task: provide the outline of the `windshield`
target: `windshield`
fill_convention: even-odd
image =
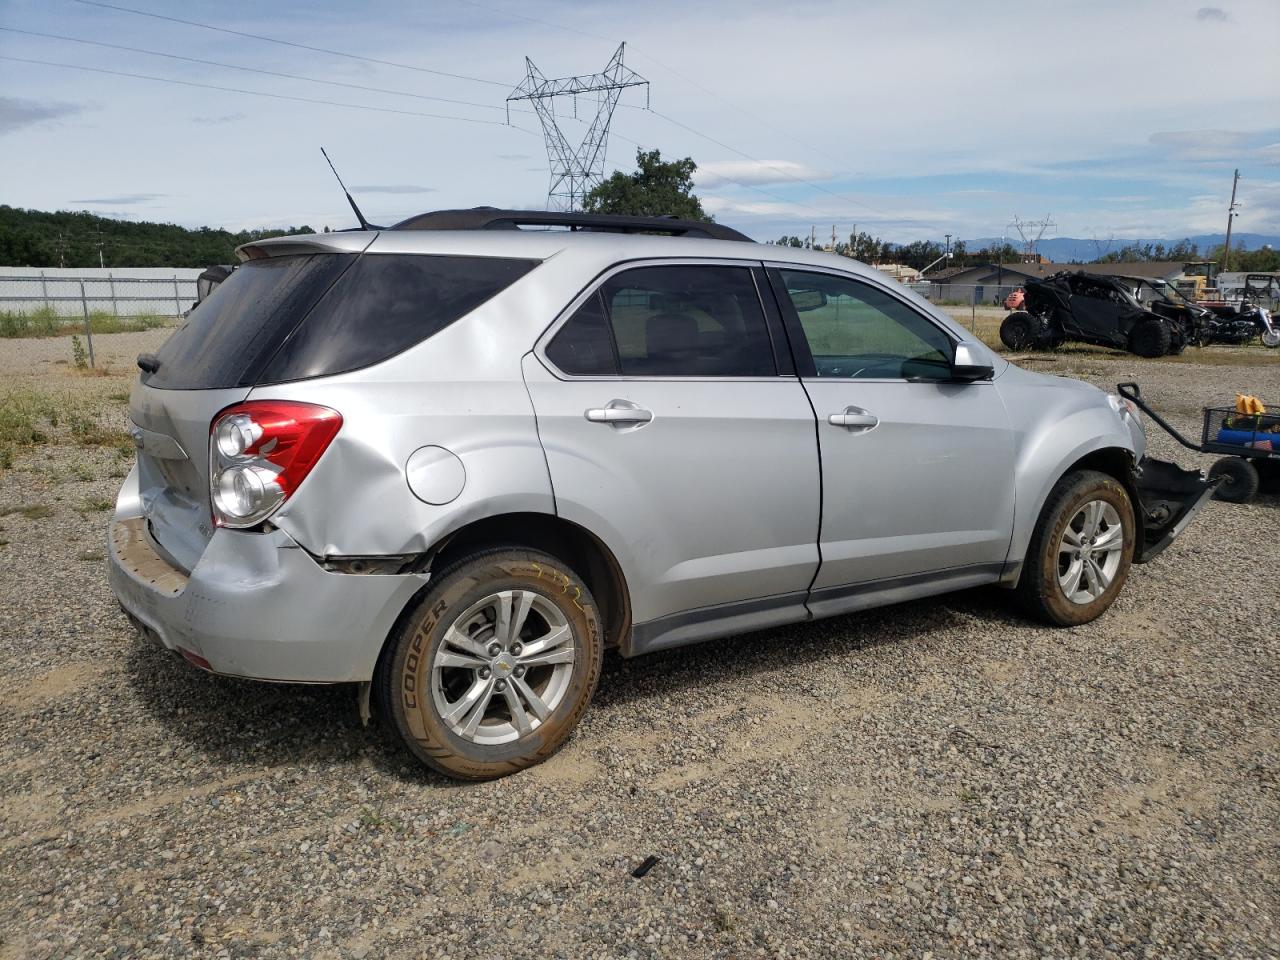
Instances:
[[[1154,293],[1154,298],[1162,298],[1167,301],[1178,304],[1189,304],[1186,299],[1174,286],[1163,281],[1150,281],[1150,285]]]

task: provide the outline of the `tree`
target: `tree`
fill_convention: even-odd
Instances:
[[[637,170],[632,175],[618,171],[590,191],[584,199],[583,208],[585,212],[639,216],[675,216],[683,219],[709,221],[713,219],[703,209],[699,199],[693,192],[692,177],[698,166],[690,157],[663,162],[659,150],[645,151],[637,149]]]
[[[1271,272],[1280,271],[1280,252],[1267,244],[1257,250],[1247,251],[1238,246],[1231,250],[1231,272]],[[1219,271],[1223,270],[1225,248],[1223,244],[1218,244],[1208,252],[1205,259],[1217,262]]]

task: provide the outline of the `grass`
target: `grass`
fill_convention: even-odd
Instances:
[[[11,468],[19,452],[59,443],[70,443],[81,447],[113,450],[122,458],[132,455],[134,448],[131,437],[124,430],[101,425],[97,406],[83,399],[77,399],[68,394],[59,396],[31,389],[18,389],[0,395],[0,469]],[[87,466],[79,472],[87,479],[94,478]]]
[[[30,520],[37,520],[44,519],[54,516],[54,508],[42,503],[37,503],[0,509],[0,516],[18,515]]]
[[[60,315],[50,307],[40,307],[30,312],[18,311],[0,311],[0,338],[40,338],[62,336],[84,335],[85,323],[83,315]],[[175,324],[174,318],[151,313],[128,316],[117,316],[104,310],[92,310],[89,315],[89,326],[93,334],[104,334],[145,331]]]

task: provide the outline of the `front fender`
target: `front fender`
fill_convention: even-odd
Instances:
[[[1123,452],[1131,469],[1146,451],[1140,428],[1133,426],[1114,409],[1101,391],[1075,381],[1060,381],[1061,385],[1048,383],[1020,384],[1003,394],[1014,426],[1021,436],[1015,469],[1016,491],[1013,531],[1006,570],[1016,574],[1024,558],[1037,521],[1053,487],[1076,463],[1103,450]],[[1125,485],[1133,488],[1132,477],[1128,477]]]

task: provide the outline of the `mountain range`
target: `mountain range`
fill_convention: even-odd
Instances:
[[[1054,262],[1089,262],[1130,245],[1163,244],[1167,249],[1184,240],[1195,244],[1201,255],[1206,255],[1211,249],[1224,243],[1226,237],[1222,233],[1169,238],[1118,238],[1110,240],[1099,240],[1064,237],[1041,239],[1036,246],[1037,252]],[[1232,233],[1232,249],[1256,250],[1265,246],[1280,247],[1280,236],[1249,233]],[[966,241],[967,249],[971,252],[1001,243],[1001,238],[989,237]],[[1021,247],[1020,237],[1003,238],[1017,247]]]

